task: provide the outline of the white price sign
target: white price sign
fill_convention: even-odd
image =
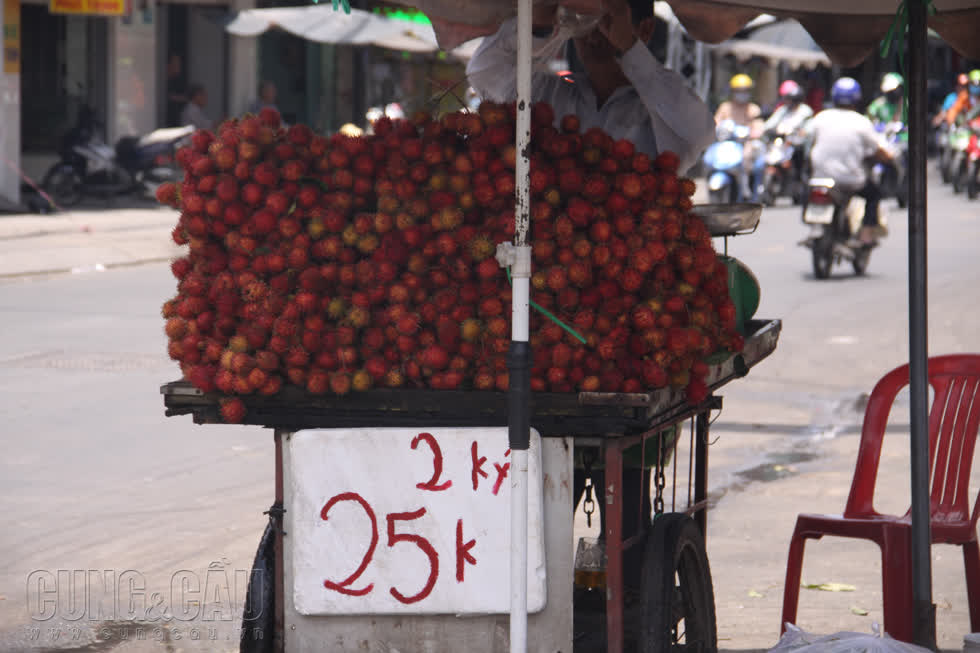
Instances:
[[[480,614],[509,612],[510,544],[510,458],[506,428],[378,429],[309,429],[292,434],[287,443],[290,464],[286,476],[287,545],[292,547],[292,574],[295,609],[305,615],[370,614]],[[544,608],[546,596],[540,436],[532,429],[528,465],[529,495],[528,520],[528,610],[534,613]]]

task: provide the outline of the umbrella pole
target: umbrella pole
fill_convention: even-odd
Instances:
[[[929,473],[927,299],[927,211],[926,207],[927,73],[927,26],[926,3],[921,0],[911,0],[907,3],[909,15],[908,51],[909,73],[909,201],[908,205],[910,381],[911,419],[910,454],[911,464],[911,547],[915,620],[914,627],[916,643],[932,650],[936,649],[935,607],[932,601],[931,572],[931,545]]]
[[[512,264],[512,341],[508,357],[509,379],[509,443],[511,451],[511,510],[510,653],[524,653],[527,649],[527,559],[528,473],[530,376],[531,360],[529,340],[529,303],[531,263],[531,249],[528,243],[529,217],[529,160],[532,40],[531,35],[531,0],[519,0],[517,22],[517,66],[516,169],[516,198],[515,217],[516,227]]]

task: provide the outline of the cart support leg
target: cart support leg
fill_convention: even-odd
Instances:
[[[278,653],[283,653],[284,649],[284,583],[282,514],[278,515],[278,526],[275,530],[274,549],[274,614],[273,652]],[[274,432],[275,452],[275,505],[282,507],[284,498],[283,485],[282,441],[283,431],[276,428]]]
[[[607,653],[621,653],[623,648],[624,609],[623,583],[623,471],[622,448],[618,443],[610,443],[605,448],[605,504],[603,508],[606,515],[607,587],[606,607],[607,615]]]
[[[696,511],[694,518],[700,528],[702,537],[706,539],[706,519],[707,509],[703,503],[707,496],[708,437],[709,433],[709,410],[696,414],[695,421],[695,453],[694,504],[703,506]]]

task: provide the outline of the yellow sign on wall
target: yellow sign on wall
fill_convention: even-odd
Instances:
[[[67,14],[79,14],[113,16],[121,16],[125,14],[126,0],[49,0],[49,9],[50,13]]]
[[[20,70],[21,49],[20,44],[20,0],[3,0],[3,73],[8,74],[19,74]]]

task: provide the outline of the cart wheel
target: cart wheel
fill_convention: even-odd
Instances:
[[[717,639],[714,597],[709,565],[700,529],[692,518],[682,513],[667,513],[655,518],[647,541],[642,584],[644,635],[640,649],[641,653],[717,653]]]
[[[242,620],[242,631],[240,641],[240,653],[272,653],[274,638],[274,569],[275,530],[268,523],[260,541],[254,561],[251,575],[246,594]]]

